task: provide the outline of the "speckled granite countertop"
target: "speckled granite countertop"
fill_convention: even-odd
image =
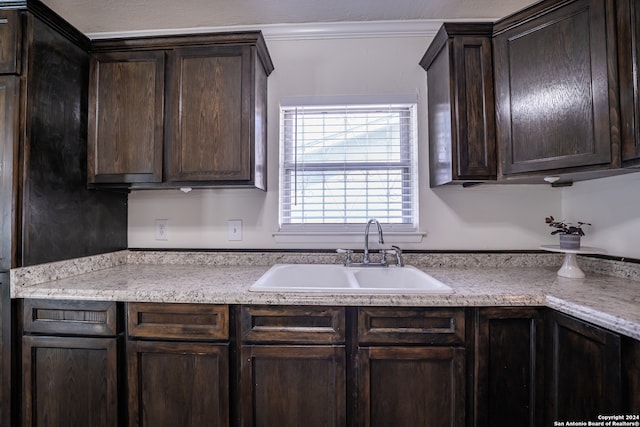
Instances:
[[[105,255],[11,270],[11,298],[36,298],[237,304],[329,305],[372,306],[546,306],[640,340],[640,265],[590,258],[582,258],[579,263],[587,273],[586,279],[566,279],[555,275],[563,256],[541,253],[521,254],[405,254],[405,261],[423,270],[454,289],[454,293],[445,295],[395,294],[362,295],[356,294],[251,292],[248,288],[272,265],[278,263],[338,263],[342,259],[333,254],[262,252],[249,253],[223,252],[167,252],[123,251]]]

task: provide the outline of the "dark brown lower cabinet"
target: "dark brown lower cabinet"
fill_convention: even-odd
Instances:
[[[364,307],[358,309],[357,329],[358,343],[356,372],[358,387],[358,426],[464,426],[466,422],[465,325],[465,308],[401,308]]]
[[[23,338],[23,426],[118,426],[117,357],[117,339],[111,338],[29,336]]]
[[[242,364],[241,369],[240,400],[241,426],[274,426],[283,427],[292,426],[319,427],[342,426],[346,425],[346,362],[344,346],[320,345],[257,345],[241,347]]]
[[[543,309],[514,307],[477,308],[475,347],[475,375],[474,390],[475,426],[494,427],[529,426],[543,426],[544,360],[544,324]]]
[[[211,426],[220,427],[230,425],[229,378],[229,307],[224,305],[165,303],[127,303],[127,364],[129,425],[144,427],[180,426],[191,427]]]
[[[622,413],[631,414],[640,414],[640,341],[627,337],[622,337],[622,370],[623,374],[622,381],[622,386],[623,404]]]
[[[229,426],[228,364],[228,344],[178,342],[129,341],[127,346],[129,389],[129,426]]]
[[[345,307],[304,306],[241,306],[238,318],[240,335],[239,364],[239,426],[271,426],[286,427],[291,426],[320,427],[345,426],[347,421],[346,408],[347,359],[345,344]]]
[[[556,421],[596,421],[598,416],[604,414],[620,414],[622,409],[621,354],[621,340],[619,335],[588,323],[550,310],[547,322],[548,331],[546,372],[548,389],[547,402],[547,425],[552,425]]]
[[[599,415],[640,413],[640,342],[549,309],[536,307],[443,308],[425,307],[230,306],[205,304],[126,303],[127,342],[123,346],[124,305],[113,302],[74,301],[25,299],[16,303],[22,327],[22,425],[27,426],[165,426],[358,426],[436,426],[457,427],[546,426],[558,421],[596,421]]]
[[[119,409],[118,353],[121,340],[120,327],[117,320],[119,310],[116,302],[33,300],[24,300],[20,307],[22,314],[22,327],[25,334],[22,339],[22,426],[120,426]]]
[[[424,347],[373,347],[360,349],[358,371],[360,421],[357,425],[368,426],[434,426],[451,427],[465,425],[465,353],[464,348],[454,347]]]

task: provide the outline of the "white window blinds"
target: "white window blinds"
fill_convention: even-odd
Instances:
[[[282,106],[280,116],[281,142],[280,221],[282,230],[300,228],[309,229],[332,225],[365,224],[369,218],[376,218],[388,228],[407,231],[416,230],[415,104],[372,105]]]

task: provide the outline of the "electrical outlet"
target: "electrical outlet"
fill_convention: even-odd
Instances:
[[[228,220],[228,241],[242,241],[242,220]]]
[[[164,241],[169,241],[169,236],[168,219],[155,219],[155,240]]]

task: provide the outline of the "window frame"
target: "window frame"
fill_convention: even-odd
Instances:
[[[283,221],[287,203],[294,192],[289,184],[289,192],[285,191],[289,176],[285,156],[285,111],[297,107],[313,108],[324,107],[330,108],[341,107],[345,110],[371,106],[389,105],[406,107],[410,112],[407,135],[401,140],[409,146],[401,149],[401,160],[394,162],[402,172],[402,206],[403,216],[410,218],[410,222],[396,223],[380,221],[384,231],[401,235],[421,235],[418,231],[419,184],[418,177],[418,134],[417,95],[389,95],[383,96],[334,97],[300,97],[286,98],[281,101],[279,111],[280,138],[279,169],[278,232],[274,235],[325,235],[330,239],[332,235],[360,234],[366,223],[366,219],[359,223],[288,223]],[[390,170],[389,162],[363,162],[306,163],[305,168],[313,167],[323,171]],[[409,185],[403,183],[408,181]]]

